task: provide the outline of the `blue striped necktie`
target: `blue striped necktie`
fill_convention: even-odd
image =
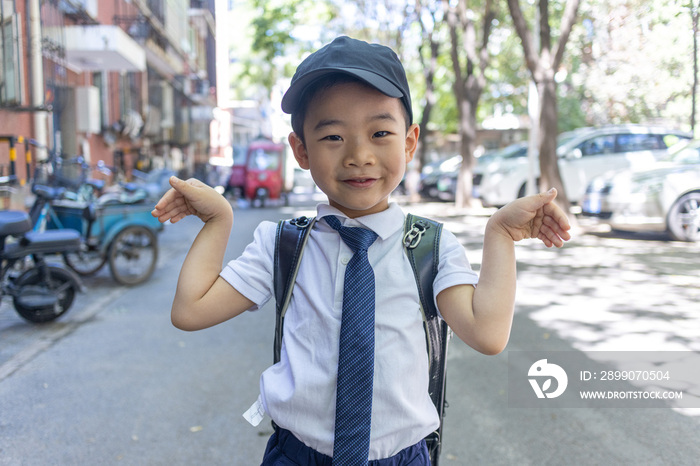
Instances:
[[[375,283],[374,273],[367,256],[367,250],[376,239],[378,234],[363,228],[343,227],[336,216],[325,216],[326,222],[339,233],[344,242],[354,253],[346,268],[339,342],[339,353],[333,462],[334,466],[368,465],[371,423],[374,359]]]

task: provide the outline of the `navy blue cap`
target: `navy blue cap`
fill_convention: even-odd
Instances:
[[[290,87],[285,94],[282,100],[282,110],[286,113],[294,113],[298,106],[305,89],[316,80],[327,74],[336,73],[344,73],[355,77],[388,96],[401,99],[408,112],[410,123],[413,119],[410,92],[404,68],[395,52],[388,47],[378,44],[371,44],[342,35],[310,55],[299,65],[291,81]]]

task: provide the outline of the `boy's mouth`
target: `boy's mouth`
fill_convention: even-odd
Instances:
[[[345,183],[353,187],[362,188],[371,186],[376,180],[375,178],[350,178],[352,179],[348,179],[344,180]]]

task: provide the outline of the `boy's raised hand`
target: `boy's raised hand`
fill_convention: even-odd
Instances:
[[[188,215],[195,215],[205,222],[221,216],[232,216],[232,208],[228,201],[220,194],[204,183],[196,179],[192,178],[185,181],[172,175],[169,181],[172,188],[167,191],[157,203],[151,214],[161,222],[169,220],[174,224]]]
[[[491,228],[494,228],[511,237],[513,241],[519,241],[528,238],[538,238],[548,247],[562,247],[564,242],[572,237],[569,233],[570,225],[567,217],[563,210],[553,202],[557,194],[557,190],[553,188],[548,191],[515,200],[497,211],[490,220]]]

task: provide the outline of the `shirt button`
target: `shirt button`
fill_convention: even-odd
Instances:
[[[350,257],[345,256],[341,258],[341,262],[343,265],[347,265],[349,263],[350,259]]]

